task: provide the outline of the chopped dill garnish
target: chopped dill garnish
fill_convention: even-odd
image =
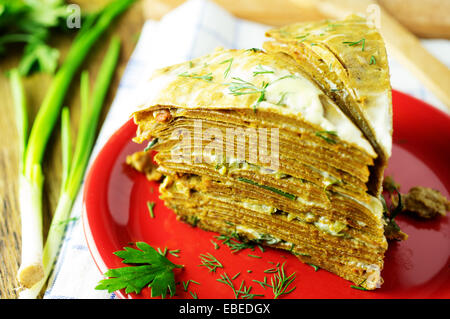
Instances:
[[[162,250],[159,248],[157,248],[157,250],[159,253],[161,255],[165,257],[167,253],[168,250],[166,246],[164,249],[164,251],[160,251]]]
[[[212,73],[209,73],[205,75],[199,75],[194,73],[190,74],[186,72],[180,74],[177,76],[184,77],[188,77],[196,79],[200,79],[210,82],[214,79],[213,78]]]
[[[315,133],[315,135],[323,139],[330,144],[335,144],[337,143],[336,140],[333,139],[329,137],[328,136],[333,136],[337,136],[337,132],[335,131],[319,131]]]
[[[263,257],[255,255],[248,254],[248,256],[254,258],[258,258],[258,259]]]
[[[223,244],[229,247],[233,253],[234,253],[247,248],[254,250],[255,244],[256,243],[250,242],[243,242],[239,241],[239,236],[235,233],[230,234],[232,235],[223,235],[215,236],[218,240],[222,240],[222,244]]]
[[[224,72],[224,77],[225,79],[228,75],[230,71],[231,67],[232,64],[234,59],[232,58],[225,60],[219,64],[223,64],[228,63],[228,65],[225,71]]]
[[[182,282],[183,287],[185,292],[187,292],[188,288],[188,287],[191,282],[195,284],[199,285],[201,284],[193,280],[187,280],[186,282]]]
[[[189,292],[193,298],[194,299],[198,299],[198,297],[196,293],[191,291],[189,291]]]
[[[271,283],[274,296],[274,299],[276,299],[282,295],[288,294],[292,292],[296,288],[295,286],[292,288],[288,290],[289,287],[295,279],[296,278],[295,273],[295,272],[288,276],[286,276],[284,269],[285,262],[278,269],[277,273],[273,275],[271,279]]]
[[[155,203],[153,202],[148,201],[147,204],[147,205],[149,212],[151,218],[154,218],[154,209]]]
[[[307,34],[299,36],[294,37],[297,39],[302,39],[306,38],[309,34],[308,32]]]
[[[294,195],[275,188],[270,186],[260,184],[251,180],[244,178],[239,177],[238,179],[239,181],[247,183],[276,193],[287,198],[292,200],[296,200],[297,197]]]
[[[217,268],[223,268],[223,266],[218,259],[211,254],[209,253],[205,254],[200,254],[200,258],[202,262],[199,266],[203,266],[209,269],[210,272],[215,272]]]
[[[240,274],[240,272],[239,272],[231,278],[233,280],[237,278]]]
[[[370,65],[376,64],[376,60],[374,56],[372,55],[370,59],[369,64]]]
[[[277,272],[277,268],[275,267],[271,268],[270,268],[263,271],[265,273],[273,273]]]
[[[178,249],[174,250],[169,250],[168,252],[175,257],[179,258],[178,252],[179,254],[180,250]]]
[[[236,293],[241,294],[242,299],[252,299],[257,296],[264,297],[264,295],[260,294],[251,294],[250,292],[252,288],[252,286],[247,287],[244,283],[244,280],[242,280],[239,290],[236,291],[238,292]]]
[[[258,283],[262,288],[266,289],[266,287],[272,288],[272,286],[271,285],[267,283],[267,279],[265,276],[263,281],[253,280],[251,281]]]
[[[146,152],[152,148],[153,146],[157,144],[158,140],[158,138],[155,138],[149,142],[147,146],[144,150],[144,152]]]
[[[265,97],[266,89],[269,84],[268,82],[263,81],[260,88],[256,86],[252,83],[236,77],[233,77],[234,82],[228,83],[229,87],[230,94],[237,96],[249,94],[259,94],[259,97],[256,102],[253,106],[255,113],[256,111],[256,107],[260,102],[264,101]]]
[[[257,48],[250,48],[245,51],[250,51],[255,53],[256,52],[261,52],[264,50]]]
[[[367,291],[369,290],[361,286],[366,280],[365,278],[358,286],[353,285],[349,286],[354,289],[365,291]]]
[[[272,74],[275,72],[273,71],[268,70],[264,69],[261,65],[259,65],[254,69],[257,71],[253,71],[253,76],[255,76],[261,74]]]
[[[280,106],[285,105],[284,102],[284,100],[286,96],[289,92],[283,92],[280,94],[280,98],[279,101],[275,104]]]
[[[237,299],[239,294],[236,290],[233,283],[226,272],[224,272],[220,277],[220,279],[216,279],[217,281],[222,283],[230,287],[232,290],[235,296],[235,299]]]
[[[353,41],[344,41],[343,44],[346,44],[350,46],[354,46],[359,44],[362,43],[362,51],[364,51],[365,47],[365,38],[360,39],[362,40],[351,42]]]
[[[214,249],[218,250],[220,247],[216,242],[211,239],[212,240],[210,240],[213,245],[214,245]]]
[[[314,268],[315,272],[316,272],[321,268],[316,265],[310,263],[307,265],[309,265]]]

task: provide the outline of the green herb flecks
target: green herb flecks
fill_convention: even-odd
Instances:
[[[147,203],[147,207],[149,211],[150,217],[153,218],[154,218],[154,209],[155,203],[153,202],[148,201]]]
[[[265,185],[263,185],[248,179],[239,177],[238,180],[261,188],[267,190],[271,191],[287,198],[292,200],[296,200],[297,197],[294,195],[283,191],[273,187]]]
[[[106,290],[110,293],[117,290],[124,289],[127,294],[133,292],[139,294],[144,287],[151,287],[151,297],[161,296],[163,299],[168,293],[174,297],[176,288],[173,270],[184,266],[174,264],[149,245],[143,242],[136,242],[137,249],[125,246],[124,250],[115,252],[115,255],[123,259],[122,263],[131,264],[139,264],[136,266],[129,266],[118,268],[108,270],[104,275],[109,278],[101,280],[95,289],[100,290]]]
[[[309,265],[314,268],[314,271],[316,272],[321,268],[316,265],[310,263],[307,265]]]
[[[144,150],[144,152],[146,152],[151,149],[152,149],[152,147],[158,143],[158,138],[155,138],[151,140],[148,144]]]
[[[366,280],[365,278],[358,286],[353,285],[349,286],[354,289],[365,291],[367,291],[369,290],[363,287],[362,286]]]
[[[296,277],[295,272],[288,276],[286,276],[284,269],[285,262],[278,269],[277,273],[271,278],[271,284],[274,296],[274,299],[278,299],[280,296],[291,293],[296,288],[295,286],[290,289],[289,288],[291,284],[292,284]]]
[[[354,46],[360,44],[362,44],[362,51],[364,51],[365,47],[365,38],[360,39],[362,40],[351,42],[353,41],[344,41],[343,44],[347,44],[349,46]]]
[[[336,144],[337,142],[336,140],[330,137],[330,136],[337,137],[337,132],[335,131],[319,131],[315,133],[315,135],[323,139],[330,144]]]
[[[257,100],[253,106],[255,112],[256,112],[256,108],[259,104],[261,102],[265,100],[266,87],[270,84],[267,82],[263,81],[260,88],[254,84],[237,77],[233,77],[234,82],[227,83],[229,90],[230,94],[237,96],[251,94],[260,94]]]
[[[251,281],[258,283],[262,288],[266,289],[267,287],[272,288],[272,287],[269,283],[268,285],[267,278],[268,277],[264,277],[263,281],[253,280]]]
[[[281,92],[279,101],[275,104],[280,106],[285,105],[284,102],[286,95],[290,92]]]
[[[257,48],[250,48],[245,51],[248,51],[255,53],[257,52],[261,52],[264,50]]]
[[[202,262],[199,266],[203,266],[207,268],[211,272],[216,272],[216,269],[219,268],[223,268],[223,266],[221,262],[215,257],[212,254],[208,253],[206,254],[200,254],[200,258]]]
[[[192,299],[198,299],[198,297],[197,293],[190,291],[189,290],[190,295],[194,298]]]
[[[216,279],[217,281],[226,285],[230,287],[232,290],[236,300],[237,299],[239,294],[236,290],[232,281],[229,277],[227,273],[225,271],[220,277],[220,279]]]
[[[214,247],[214,249],[218,250],[219,248],[220,250],[220,245],[218,245],[215,241],[211,240],[210,240]]]
[[[297,39],[305,39],[308,35],[309,37],[309,33],[307,33],[307,34],[294,37]]]
[[[189,73],[185,72],[180,74],[177,76],[183,77],[187,77],[195,79],[200,79],[209,82],[211,82],[213,79],[212,73],[209,73],[205,75],[201,75],[194,73]]]
[[[258,65],[255,69],[255,71],[253,71],[253,76],[259,75],[262,74],[272,74],[275,72],[270,70],[265,69],[260,65]]]
[[[223,64],[228,63],[228,65],[224,72],[224,77],[225,79],[228,75],[230,71],[232,63],[233,63],[233,58],[232,58],[225,60],[219,64]]]
[[[253,242],[241,242],[239,237],[237,233],[233,233],[230,235],[224,235],[224,234],[216,236],[215,238],[222,241],[222,245],[223,244],[231,249],[230,250],[234,253],[244,249],[249,249],[254,250],[254,248],[256,244]]]
[[[192,280],[187,280],[186,282],[182,282],[183,288],[186,293],[188,290],[189,285],[191,282],[195,284],[200,285],[200,283],[196,281]]]
[[[376,60],[374,56],[372,55],[369,61],[369,65],[373,65],[376,64]]]

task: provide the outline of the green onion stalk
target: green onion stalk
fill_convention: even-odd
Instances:
[[[72,158],[71,150],[70,121],[69,111],[67,107],[63,108],[61,118],[62,154],[63,170],[61,191],[56,210],[51,223],[47,239],[43,252],[43,267],[44,277],[30,289],[25,289],[20,292],[19,298],[24,299],[36,298],[44,285],[51,271],[59,250],[60,245],[63,239],[66,226],[70,220],[70,212],[74,201],[79,190],[95,139],[97,126],[106,94],[110,85],[118,59],[120,50],[120,42],[118,38],[113,38],[107,53],[100,68],[94,89],[92,99],[90,99],[89,92],[89,76],[87,71],[84,71],[81,76],[81,108],[79,130],[74,153]]]
[[[95,22],[90,22],[87,28],[82,28],[73,43],[64,62],[55,75],[35,119],[28,139],[23,138],[22,143],[23,161],[20,165],[19,190],[20,209],[22,225],[22,259],[18,274],[18,281],[23,288],[32,288],[45,277],[45,269],[43,261],[42,210],[42,190],[44,178],[41,165],[47,142],[59,116],[66,93],[74,76],[92,47],[116,17],[130,6],[135,0],[115,0],[106,6],[97,16]],[[84,150],[75,151],[73,165],[66,177],[65,184],[55,214],[68,210],[78,190],[85,167],[83,160],[89,157],[90,148],[88,152]],[[14,95],[18,121],[24,118],[20,112],[25,110],[26,103],[19,95]],[[84,133],[83,143],[89,144],[90,140],[95,138],[95,127],[92,132]],[[98,82],[108,86],[110,79],[103,75],[101,69]],[[104,101],[100,93],[95,93],[92,105]],[[20,84],[12,78],[13,91],[20,91]],[[19,123],[20,134],[26,131],[26,124]],[[67,124],[67,117],[63,115],[63,122]],[[92,109],[93,117],[98,117]],[[79,183],[76,177],[81,175]],[[49,236],[48,242],[54,240]]]

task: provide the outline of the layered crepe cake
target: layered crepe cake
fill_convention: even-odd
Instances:
[[[148,144],[141,156],[149,156],[151,150],[156,152],[154,160],[164,178],[160,186],[161,199],[176,213],[179,219],[207,230],[289,251],[304,262],[316,265],[368,289],[375,289],[382,284],[381,272],[387,244],[384,232],[383,206],[380,201],[380,177],[390,153],[391,133],[391,94],[384,45],[375,31],[366,32],[367,24],[359,23],[352,28],[343,28],[344,33],[330,30],[327,36],[314,35],[314,48],[299,48],[307,41],[297,42],[297,32],[308,25],[297,25],[268,32],[277,39],[267,46],[267,52],[258,49],[240,50],[219,50],[191,61],[157,70],[145,85],[148,96],[133,117],[138,127],[135,142]],[[323,66],[329,64],[328,55],[334,56],[332,64],[341,71],[325,72]],[[364,33],[366,47],[341,43],[356,40]],[[309,59],[318,47],[322,48],[314,59]],[[370,55],[375,55],[376,64],[370,63]],[[314,25],[315,30],[327,25]]]

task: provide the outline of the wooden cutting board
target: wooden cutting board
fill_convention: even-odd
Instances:
[[[322,0],[212,0],[238,17],[251,20],[270,25],[278,26],[294,22],[318,20],[331,17],[331,16],[319,10],[318,6]],[[410,31],[420,37],[439,38],[445,38],[450,39],[450,0],[378,0],[378,2],[384,9]],[[154,19],[158,19],[171,10],[184,2],[186,0],[145,0],[145,16]]]

